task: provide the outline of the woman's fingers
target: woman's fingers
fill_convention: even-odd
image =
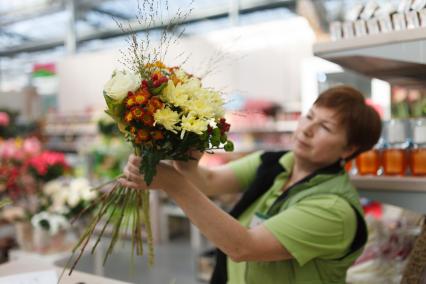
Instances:
[[[130,168],[125,168],[124,172],[124,176],[125,174],[127,180],[137,183],[143,183],[144,181],[142,177],[139,173],[136,173],[130,170],[128,169]]]
[[[139,173],[140,171],[139,169],[140,163],[136,164],[131,162],[127,164],[128,168],[128,170],[134,173]]]
[[[141,157],[139,156],[137,156],[133,154],[131,154],[129,158],[129,161],[136,166],[139,167],[139,166],[141,162]]]
[[[130,181],[124,178],[119,178],[118,180],[122,186],[139,190],[147,189],[145,185],[144,187],[144,184],[138,183],[136,183],[132,181]]]

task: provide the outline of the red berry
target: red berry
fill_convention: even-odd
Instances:
[[[161,84],[162,83],[158,80],[154,81],[153,82],[153,87],[156,88],[160,86]]]

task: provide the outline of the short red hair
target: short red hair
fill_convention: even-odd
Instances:
[[[340,86],[332,87],[321,93],[314,103],[315,107],[316,106],[334,110],[340,121],[346,130],[347,141],[349,146],[355,146],[359,148],[353,155],[347,158],[347,160],[351,159],[361,153],[370,149],[376,144],[380,137],[382,128],[382,124],[380,116],[374,108],[366,103],[366,101],[362,93],[354,88],[346,85],[342,85]]]

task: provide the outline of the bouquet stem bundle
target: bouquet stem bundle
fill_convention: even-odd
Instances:
[[[130,231],[130,235],[132,247],[132,258],[135,254],[140,257],[144,254],[143,239],[143,227],[146,231],[146,237],[148,248],[148,261],[151,266],[154,262],[154,249],[152,231],[150,216],[150,194],[149,190],[135,190],[130,188],[124,187],[115,179],[94,189],[100,189],[111,183],[113,187],[107,192],[103,193],[92,205],[84,210],[89,210],[94,206],[98,206],[97,212],[75,246],[72,251],[73,254],[66,266],[67,267],[72,263],[69,273],[71,275],[89,243],[98,228],[100,229],[91,249],[92,255],[98,246],[108,227],[110,227],[111,237],[103,262],[104,265],[108,258],[112,253],[117,242]],[[135,154],[140,156],[140,150],[135,147]],[[154,167],[151,167],[155,169],[156,165],[150,165]],[[77,253],[78,255],[74,258]]]

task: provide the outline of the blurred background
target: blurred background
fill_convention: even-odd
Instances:
[[[178,10],[192,11],[187,18],[182,19],[171,33],[183,35],[179,42],[170,46],[166,61],[168,65],[180,64],[179,54],[185,53],[189,56],[183,67],[190,72],[202,78],[205,85],[221,90],[226,98],[226,118],[232,125],[229,136],[235,142],[235,151],[231,153],[220,152],[203,155],[202,164],[208,166],[220,165],[257,150],[291,149],[291,137],[299,119],[308,109],[321,91],[338,84],[348,84],[359,89],[382,116],[384,128],[382,137],[374,149],[347,163],[346,168],[361,194],[369,223],[370,239],[365,253],[348,273],[348,283],[400,283],[411,256],[426,249],[422,228],[426,196],[426,59],[424,47],[426,43],[426,4],[421,1],[390,0],[386,1],[347,0],[170,0],[162,16],[164,22],[171,20]],[[138,21],[138,0],[0,0],[0,199],[12,201],[0,211],[0,262],[5,263],[30,258],[57,267],[64,266],[70,250],[91,212],[71,227],[70,222],[96,195],[88,189],[119,175],[131,150],[112,121],[103,112],[105,105],[102,90],[112,71],[123,67],[119,59],[126,50],[129,33],[119,27],[117,23],[130,24],[140,39],[147,34],[147,26]],[[144,259],[137,260],[140,270],[129,273],[129,247],[123,241],[123,250],[115,253],[112,262],[103,267],[99,261],[99,255],[84,255],[76,270],[132,283],[206,283],[214,263],[210,244],[188,221],[183,212],[158,191],[152,194],[152,220],[157,251],[157,264],[150,270]],[[224,196],[214,201],[224,209],[230,209],[239,196]],[[149,30],[152,41],[159,41],[163,24],[159,21]],[[423,259],[421,273],[426,272]]]

